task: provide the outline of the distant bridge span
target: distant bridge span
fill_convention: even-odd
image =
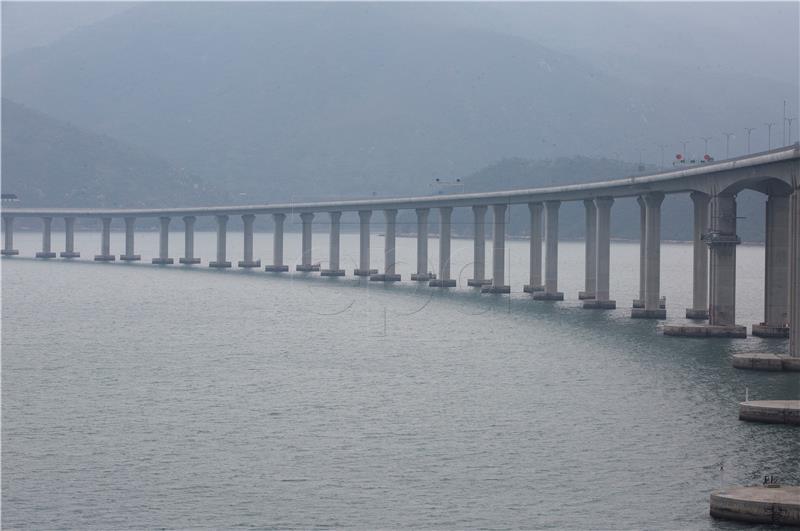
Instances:
[[[74,248],[74,223],[76,218],[96,218],[102,220],[101,251],[95,261],[115,261],[110,248],[110,220],[123,217],[126,227],[126,246],[119,260],[138,261],[134,246],[135,218],[159,218],[161,223],[159,255],[152,263],[170,265],[168,234],[171,217],[182,217],[185,228],[185,251],[178,263],[188,265],[201,263],[194,255],[194,223],[198,216],[214,216],[217,221],[217,256],[208,266],[219,268],[232,267],[226,256],[227,222],[230,216],[241,216],[244,223],[244,256],[238,267],[261,267],[260,260],[253,259],[253,225],[256,214],[274,216],[273,262],[264,268],[271,272],[289,271],[283,260],[283,226],[286,215],[298,214],[302,221],[302,259],[295,269],[306,273],[320,270],[312,261],[312,224],[315,214],[326,213],[330,218],[330,254],[328,268],[319,272],[324,276],[344,276],[339,261],[340,218],[343,211],[358,211],[360,222],[360,262],[353,274],[384,282],[401,280],[395,269],[396,211],[415,210],[417,215],[417,270],[410,280],[444,288],[456,286],[450,274],[451,209],[466,206],[474,211],[474,278],[467,283],[487,293],[509,293],[504,277],[507,208],[515,204],[527,204],[530,211],[530,279],[524,290],[535,300],[564,300],[558,289],[558,212],[562,201],[583,201],[586,211],[586,247],[585,290],[580,293],[584,309],[611,309],[617,307],[609,292],[610,218],[614,198],[636,197],[641,209],[640,293],[631,310],[631,317],[663,319],[667,316],[660,293],[660,206],[666,194],[690,193],[694,206],[693,306],[686,310],[686,318],[709,323],[665,327],[665,333],[673,335],[743,337],[747,329],[735,323],[736,246],[741,242],[736,233],[736,194],[746,188],[766,194],[765,322],[753,326],[753,334],[765,336],[790,336],[790,356],[800,357],[800,144],[769,151],[655,174],[575,185],[493,192],[258,205],[144,209],[2,208],[5,239],[2,254],[9,257],[19,253],[13,248],[13,221],[15,217],[40,217],[43,221],[42,250],[35,255],[40,258],[56,258],[51,248],[51,226],[53,217],[64,217],[66,238],[62,259],[79,257]],[[369,237],[372,210],[383,210],[385,218],[384,272],[370,269]],[[431,208],[439,212],[439,264],[436,273],[428,272],[428,217]],[[486,278],[484,221],[489,206],[493,211],[492,278]]]

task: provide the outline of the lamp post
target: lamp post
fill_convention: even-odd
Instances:
[[[751,136],[751,132],[757,128],[751,127],[746,127],[745,130],[747,134],[747,154],[751,154],[751,145],[750,140]]]
[[[708,153],[708,142],[714,137],[700,137],[704,142],[704,155],[707,155]]]
[[[792,137],[791,126],[793,121],[796,120],[796,116],[795,118],[791,118],[787,117],[786,122],[787,120],[788,128],[788,144],[792,144]]]
[[[729,150],[730,138],[733,137],[735,138],[735,135],[732,133],[726,132],[721,133],[726,137],[726,159],[730,158]]]
[[[686,149],[687,151],[687,145],[691,142],[689,141],[681,141],[679,142],[683,145],[683,149],[682,154],[684,160],[687,160]]]
[[[772,122],[767,122],[763,125],[766,125],[768,129],[768,150],[772,149],[771,148],[771,127],[776,124]]]

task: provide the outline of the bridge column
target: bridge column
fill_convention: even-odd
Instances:
[[[238,267],[243,268],[252,268],[261,266],[261,261],[253,259],[253,239],[255,214],[247,214],[242,215],[243,227],[243,260],[237,263]]]
[[[491,280],[485,280],[485,218],[487,207],[483,205],[476,205],[472,207],[474,219],[474,234],[473,257],[473,278],[467,281],[468,286],[479,287],[486,285],[491,284]]]
[[[800,356],[800,188],[796,188],[790,197],[789,231],[790,235],[789,276],[789,324],[790,334],[789,355],[796,358]]]
[[[666,319],[666,308],[661,308],[660,287],[660,210],[665,194],[655,191],[644,196],[646,210],[645,231],[645,283],[644,308],[632,308],[631,317],[636,318]]]
[[[647,261],[646,242],[646,213],[647,211],[644,197],[640,196],[636,198],[640,208],[640,253],[639,276],[639,298],[633,301],[632,307],[640,309],[644,307],[645,302]],[[665,309],[666,301],[665,297],[660,297],[659,308]]]
[[[788,319],[789,277],[789,236],[790,198],[786,196],[769,195],[767,200],[766,207],[765,268],[765,301],[764,322],[752,325],[752,332],[754,336],[765,337],[789,337]]]
[[[420,208],[415,210],[417,217],[417,269],[416,273],[411,275],[411,280],[416,281],[430,281],[434,275],[429,274],[428,269],[428,225],[429,209],[425,208]]]
[[[202,260],[198,257],[194,257],[194,226],[196,219],[194,216],[186,216],[182,218],[185,226],[185,235],[184,239],[185,245],[184,257],[179,258],[179,263],[185,265],[198,264]]]
[[[524,292],[528,293],[532,293],[545,290],[542,284],[542,211],[543,207],[542,203],[528,203],[530,215],[530,275],[529,284],[524,286]]]
[[[481,293],[510,293],[510,286],[505,284],[504,274],[505,272],[505,247],[506,219],[507,204],[497,204],[492,205],[493,211],[493,274],[491,285],[483,287]]]
[[[5,239],[4,240],[4,247],[0,253],[4,256],[9,256],[18,255],[19,251],[13,248],[13,226],[14,218],[11,216],[3,216],[4,232]]]
[[[314,217],[314,213],[302,213],[300,216],[302,223],[302,251],[301,264],[296,265],[296,271],[305,272],[319,271],[319,265],[312,264],[312,222]]]
[[[159,244],[159,257],[151,259],[151,263],[159,265],[166,265],[173,264],[173,258],[169,258],[169,226],[171,219],[170,217],[163,216],[159,218],[160,223]]]
[[[340,224],[341,212],[336,211],[329,213],[330,217],[329,255],[329,268],[321,271],[321,276],[331,277],[338,276],[344,276],[345,273],[343,269],[340,269]]]
[[[452,207],[439,207],[440,216],[439,251],[439,259],[438,278],[434,279],[429,282],[429,286],[446,288],[451,287],[455,287],[456,281],[450,277],[451,223]]]
[[[598,198],[594,200],[596,215],[595,260],[595,295],[594,300],[586,300],[582,308],[593,309],[616,309],[616,302],[610,299],[610,228],[611,208],[614,202],[614,198]]]
[[[354,271],[354,275],[367,277],[377,273],[377,269],[370,269],[370,220],[372,212],[368,210],[358,211],[360,234],[360,243],[359,268]]]
[[[137,261],[141,259],[140,255],[136,255],[134,249],[134,231],[135,217],[124,217],[125,227],[125,254],[121,255],[119,260],[128,261]]]
[[[42,251],[35,253],[37,258],[56,258],[56,253],[51,251],[51,239],[52,221],[52,217],[46,216],[42,218],[43,225],[42,236]]]
[[[536,300],[563,300],[563,293],[558,291],[558,230],[560,201],[551,201],[545,201],[545,234],[546,238],[545,247],[545,290],[540,292],[534,292],[532,297]]]
[[[80,253],[74,251],[74,235],[75,217],[64,217],[65,225],[65,251],[61,252],[59,257],[66,258],[76,258],[80,256]]]
[[[370,276],[370,281],[377,281],[392,282],[399,281],[401,277],[396,271],[395,267],[396,263],[395,255],[396,237],[396,222],[397,210],[392,209],[384,210],[386,226],[384,238],[384,274],[377,274]]]
[[[585,290],[578,293],[578,298],[581,300],[594,299],[596,290],[597,274],[596,268],[597,264],[597,209],[593,200],[584,200],[585,214]]]
[[[692,308],[686,308],[686,318],[698,320],[708,319],[708,247],[702,239],[703,234],[708,228],[709,217],[708,210],[710,197],[706,194],[701,192],[693,192],[689,195],[693,202],[694,210],[693,249],[693,301]]]
[[[284,264],[283,250],[284,228],[284,223],[286,215],[282,213],[273,213],[274,232],[273,233],[273,264],[265,266],[265,271],[272,272],[284,272],[288,271],[288,266]]]
[[[219,269],[230,268],[232,264],[226,258],[227,245],[226,242],[226,233],[228,217],[227,215],[217,215],[215,216],[217,223],[217,241],[216,260],[209,262],[209,267]]]
[[[102,228],[101,231],[101,254],[93,256],[95,261],[109,262],[115,260],[115,255],[110,254],[110,229],[112,218],[108,217],[105,217],[101,219]]]
[[[726,329],[730,331],[729,335],[736,337],[745,337],[747,328],[735,325],[736,255],[736,246],[741,242],[736,233],[736,201],[734,196],[727,195],[713,197],[711,205],[711,215],[712,229],[705,239],[710,249],[710,292],[709,323],[711,327]]]

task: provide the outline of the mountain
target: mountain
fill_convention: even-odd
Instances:
[[[657,84],[644,70],[634,79],[616,77],[587,60],[537,44],[535,33],[523,37],[453,20],[453,7],[409,3],[242,3],[146,3],[69,33],[53,44],[8,55],[3,62],[3,91],[9,97],[58,118],[143,149],[254,202],[415,193],[428,189],[433,179],[461,177],[504,157],[539,159],[576,155],[635,158],[636,148],[668,139],[682,139],[688,130],[697,134],[762,121],[774,104],[752,97],[753,85],[773,87],[776,94],[797,94],[779,83],[730,84],[723,93],[690,89],[702,85],[704,74],[690,69],[677,83]],[[537,6],[526,7],[535,17]]]
[[[27,108],[3,97],[2,105],[2,192],[16,194],[20,199],[20,206],[106,206],[111,207],[166,206],[214,203],[227,200],[227,195],[208,186],[187,171],[173,167],[162,159],[103,135],[94,134]]]

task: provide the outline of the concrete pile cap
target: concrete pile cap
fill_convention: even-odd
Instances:
[[[733,487],[713,492],[710,498],[710,512],[713,517],[757,523],[764,523],[800,526],[800,486],[760,486],[743,486]]]

